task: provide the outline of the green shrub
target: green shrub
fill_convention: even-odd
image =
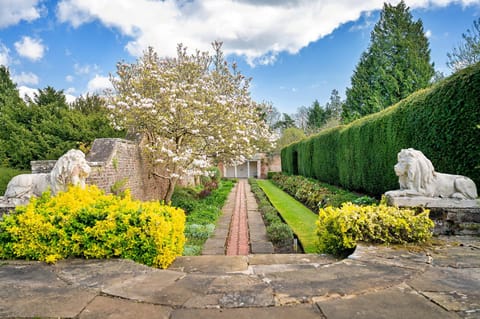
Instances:
[[[267,179],[271,179],[277,174],[279,174],[279,172],[268,171],[267,174]]]
[[[198,199],[198,195],[194,189],[186,187],[176,187],[171,200],[171,205],[175,207],[180,207],[188,214],[195,209],[196,203]]]
[[[260,187],[255,179],[249,179],[249,183],[258,203],[259,210],[262,214],[263,219],[266,226],[267,236],[270,241],[274,244],[287,244],[293,240],[293,232],[291,228],[288,224],[284,223],[279,214],[277,210],[271,203],[268,199],[266,195]]]
[[[128,190],[123,198],[112,195],[106,195],[95,186],[87,186],[86,188],[72,187],[67,191],[52,197],[47,191],[39,198],[33,198],[27,206],[16,207],[16,213],[4,217],[0,224],[0,258],[20,258],[50,262],[69,257],[100,258],[120,257],[130,259],[151,266],[166,268],[182,253],[185,240],[184,234],[185,216],[183,210],[155,202],[142,202],[131,200]]]
[[[196,256],[200,255],[202,250],[202,246],[196,245],[185,245],[184,247],[183,256]]]
[[[310,138],[290,145],[281,150],[282,172],[291,175],[300,174],[349,189],[375,195],[380,195],[389,190],[398,188],[398,179],[393,170],[398,152],[402,149],[411,147],[420,150],[432,161],[436,171],[469,176],[476,184],[480,184],[480,170],[478,166],[478,155],[480,151],[479,135],[480,99],[480,63],[458,72],[430,88],[416,92],[398,103],[382,111],[360,119],[345,126],[341,126],[324,131]]]
[[[286,224],[280,221],[281,222],[275,222],[271,224],[266,227],[268,239],[273,243],[279,244],[292,242],[293,240],[293,233],[290,227]]]
[[[367,196],[360,197],[359,195],[346,191],[337,187],[298,175],[294,176],[290,176],[283,174],[278,174],[273,177],[272,181],[280,188],[294,197],[312,210],[315,211],[322,207],[330,206],[339,207],[342,203],[352,201],[360,201],[357,203],[362,204],[362,200],[367,204],[375,203],[376,200]],[[358,198],[364,198],[361,200]]]
[[[273,211],[266,213],[263,215],[265,223],[268,226],[272,224],[282,222],[278,214],[275,209],[275,211]]]
[[[402,243],[419,243],[428,241],[431,238],[434,225],[433,221],[429,218],[429,211],[425,210],[417,215],[414,210],[387,206],[383,204],[367,206],[360,206],[350,203],[346,203],[340,208],[328,207],[319,211],[319,218],[317,224],[317,233],[319,241],[319,248],[320,252],[338,255],[343,254],[346,250],[354,248],[358,241],[389,244]]]
[[[185,228],[185,236],[190,239],[196,239],[206,241],[204,240],[208,239],[213,232],[215,228],[215,224],[198,225],[200,224],[187,224]]]

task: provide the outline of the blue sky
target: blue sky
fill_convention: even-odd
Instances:
[[[229,60],[235,60],[244,74],[253,78],[251,92],[256,101],[271,101],[279,111],[292,114],[301,106],[310,106],[316,98],[323,106],[327,101],[333,88],[337,89],[343,97],[350,82],[350,78],[361,54],[369,44],[371,31],[378,18],[384,1],[372,0],[171,0],[160,1],[140,0],[72,0],[52,1],[30,0],[0,0],[0,63],[8,66],[14,80],[23,93],[48,86],[63,90],[71,98],[90,92],[100,92],[109,85],[108,75],[116,71],[116,63],[122,61],[133,62],[148,45],[153,46],[160,55],[171,56],[175,54],[176,44],[181,42],[191,49],[209,50],[211,41],[222,40]],[[480,17],[480,0],[405,0],[415,19],[421,19],[430,42],[432,60],[436,69],[447,75],[451,72],[446,66],[446,54],[460,43],[462,34]]]

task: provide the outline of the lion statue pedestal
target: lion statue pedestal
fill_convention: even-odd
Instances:
[[[420,151],[411,148],[407,149],[402,149],[398,154],[398,162],[394,167],[395,172],[399,179],[400,189],[386,192],[387,203],[393,206],[410,207],[421,206],[428,207],[463,208],[474,207],[478,207],[477,192],[475,184],[470,178],[463,176],[446,174],[435,172],[434,168],[430,160]]]
[[[85,155],[82,151],[72,149],[58,159],[51,173],[27,174],[16,175],[8,184],[6,191],[2,201],[7,204],[18,205],[27,203],[32,196],[39,196],[49,188],[54,195],[61,191],[66,191],[69,185],[78,185],[84,188],[86,178],[90,175],[91,169],[86,160]]]

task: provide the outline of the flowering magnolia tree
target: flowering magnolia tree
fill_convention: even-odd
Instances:
[[[117,68],[117,77],[110,77],[114,88],[109,96],[109,107],[112,111],[115,124],[119,127],[144,135],[144,153],[150,164],[150,171],[153,175],[168,180],[168,190],[164,198],[166,202],[170,201],[177,181],[185,176],[207,174],[208,168],[220,161],[229,164],[240,163],[257,152],[270,146],[273,136],[264,119],[263,106],[256,103],[251,99],[249,91],[249,81],[237,69],[235,65],[230,65],[225,61],[221,48],[221,43],[215,42],[213,46],[216,55],[210,56],[208,52],[199,52],[188,54],[186,48],[179,44],[176,58],[160,58],[151,47],[133,64],[118,63]]]

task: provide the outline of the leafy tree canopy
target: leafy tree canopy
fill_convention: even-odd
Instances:
[[[283,118],[278,120],[277,121],[273,126],[273,128],[279,130],[281,134],[285,129],[292,127],[296,127],[295,122],[295,121],[290,115],[286,113],[282,113],[281,117],[279,118]]]
[[[348,122],[371,113],[377,112],[395,103],[420,89],[427,87],[434,74],[434,67],[430,60],[430,52],[428,39],[426,38],[421,20],[414,21],[409,9],[403,0],[395,6],[385,3],[379,19],[372,32],[370,44],[367,50],[363,53],[351,79],[351,86],[346,93],[347,99],[343,107],[342,118],[345,122]]]
[[[87,147],[96,137],[122,137],[124,133],[113,128],[108,118],[104,104],[99,97],[88,96],[80,99],[71,106],[67,104],[63,91],[48,87],[40,90],[32,98],[28,98],[26,104],[20,97],[15,85],[10,78],[8,70],[4,67],[0,67],[0,165],[10,167],[25,169],[30,168],[30,160],[56,159],[72,148]],[[89,109],[80,106],[88,100],[94,100],[98,102],[96,106]]]
[[[280,138],[277,140],[276,144],[276,148],[277,152],[279,152],[285,147],[291,144],[292,143],[299,141],[307,137],[305,133],[302,129],[294,127],[290,127],[286,129],[285,129],[282,134]]]
[[[447,53],[448,60],[446,64],[451,70],[455,72],[460,70],[470,65],[480,62],[480,19],[473,21],[473,29],[467,29],[466,33],[462,33],[463,42],[450,53]]]
[[[271,143],[272,135],[262,113],[262,108],[251,99],[249,89],[250,80],[244,77],[234,64],[227,63],[221,50],[221,43],[216,42],[212,45],[216,54],[212,56],[207,52],[199,52],[188,54],[185,46],[179,45],[176,58],[160,58],[151,47],[134,64],[119,63],[117,67],[117,77],[111,77],[114,89],[111,93],[109,103],[115,117],[116,125],[143,135],[145,155],[150,161],[152,174],[169,182],[169,187],[164,199],[169,202],[175,186],[179,178],[189,175],[206,174],[209,167],[217,161],[232,163],[242,162]]]

